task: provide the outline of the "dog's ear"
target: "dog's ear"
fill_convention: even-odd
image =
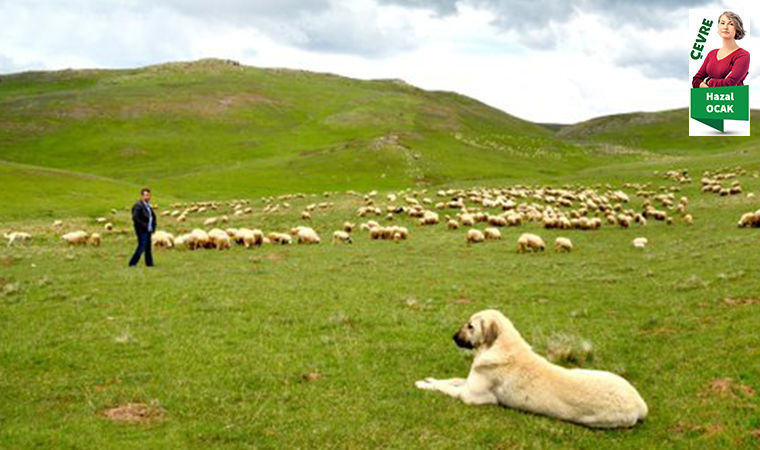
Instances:
[[[484,344],[488,347],[492,346],[494,342],[495,342],[499,335],[499,327],[495,322],[491,322],[486,328],[485,323],[480,324],[482,325],[484,332]]]

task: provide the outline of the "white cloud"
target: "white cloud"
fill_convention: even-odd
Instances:
[[[631,7],[613,1],[612,21],[600,1],[583,0],[561,15],[561,20],[548,20],[532,28],[530,22],[503,23],[508,2],[479,0],[459,1],[443,0],[437,11],[368,0],[268,0],[260,1],[224,0],[212,3],[199,0],[130,1],[114,3],[74,0],[13,2],[0,0],[0,73],[32,69],[58,69],[70,67],[133,67],[169,61],[211,57],[228,58],[263,67],[286,67],[335,73],[360,78],[400,78],[423,88],[458,91],[523,118],[544,122],[573,122],[605,114],[644,110],[649,111],[687,106],[689,89],[686,56],[679,60],[692,39],[687,30],[688,12],[682,8],[660,13],[654,23],[642,26],[640,12],[631,23],[620,23],[620,14]],[[754,37],[741,42],[754,51],[760,39]],[[757,85],[757,61],[750,72],[753,84]],[[760,106],[760,96],[752,92],[753,106]],[[429,0],[411,0],[421,5]],[[482,6],[490,2],[500,8]]]

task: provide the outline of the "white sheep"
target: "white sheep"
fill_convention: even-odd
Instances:
[[[30,240],[32,236],[28,233],[24,232],[11,232],[9,233],[5,233],[4,236],[8,241],[8,246],[12,245],[16,242],[24,242]]]
[[[517,245],[517,253],[523,253],[529,251],[536,252],[545,250],[545,244],[541,237],[534,234],[528,233],[524,233],[518,238]]]
[[[186,233],[178,236],[174,239],[173,247],[176,248],[184,248],[185,246],[189,246],[189,243],[192,238],[192,237],[191,233]]]
[[[489,227],[484,230],[484,235],[486,240],[500,240],[502,237],[501,233],[499,229],[494,227]]]
[[[170,248],[174,247],[174,242],[175,238],[172,234],[161,230],[154,232],[151,236],[152,245],[158,248]]]
[[[201,229],[192,230],[188,239],[188,246],[191,250],[195,250],[199,248],[207,248],[211,246],[211,241],[209,236],[207,232]]]
[[[212,217],[207,219],[203,222],[204,227],[205,226],[211,226],[215,225],[218,221],[219,220],[215,217]]]
[[[738,223],[739,228],[752,227],[760,227],[760,210],[753,213],[751,212],[742,215]]]
[[[216,228],[218,229],[213,229],[208,232],[208,236],[213,247],[219,250],[227,249],[231,249],[231,243],[229,235],[223,230]]]
[[[104,227],[105,230],[110,232],[113,231],[114,227],[112,223],[109,222],[105,224]]]
[[[350,244],[353,243],[351,236],[348,232],[340,230],[339,231],[335,231],[333,234],[332,241],[333,244],[338,243],[346,243]]]
[[[632,244],[634,248],[640,249],[644,249],[647,246],[648,242],[647,238],[643,237],[637,237],[632,240]]]
[[[249,248],[252,246],[261,246],[264,242],[264,236],[262,231],[257,229],[240,229],[236,230],[235,237],[236,242],[241,243],[247,248]]]
[[[468,213],[464,213],[459,216],[459,218],[462,226],[466,226],[469,227],[474,226],[475,222],[475,219],[473,215]]]
[[[423,215],[419,222],[421,226],[422,225],[437,225],[439,222],[439,216],[436,212],[432,211],[424,211]]]
[[[391,239],[396,241],[407,240],[409,235],[408,228],[401,226],[392,226],[394,227],[389,227],[391,231]]]
[[[480,230],[476,229],[470,229],[467,233],[467,242],[468,244],[475,243],[480,243],[485,241],[485,235]]]
[[[76,231],[67,233],[62,236],[62,238],[67,244],[72,245],[87,245],[88,235],[85,231],[81,231]]]
[[[91,245],[96,247],[100,247],[102,239],[100,234],[98,233],[92,233],[87,240],[87,243]]]
[[[556,238],[554,247],[556,252],[571,252],[573,249],[573,244],[569,238],[561,237]]]
[[[292,229],[290,233],[293,237],[297,238],[297,242],[300,244],[319,244],[321,241],[320,237],[317,234],[312,228],[303,226],[299,226]]]
[[[274,244],[287,245],[292,243],[292,236],[286,233],[272,232],[267,235],[268,241]]]

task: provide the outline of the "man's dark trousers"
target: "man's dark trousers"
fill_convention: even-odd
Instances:
[[[142,254],[145,253],[145,258],[146,266],[153,266],[153,262],[151,248],[151,232],[143,232],[137,231],[138,244],[137,248],[130,261],[128,266],[135,266],[139,261]]]

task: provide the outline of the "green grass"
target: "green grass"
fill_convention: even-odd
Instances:
[[[633,113],[605,116],[560,128],[555,136],[574,142],[591,142],[621,145],[626,147],[644,149],[666,154],[690,154],[749,147],[756,148],[758,139],[760,111],[752,110],[750,116],[751,136],[739,137],[732,139],[713,139],[709,137],[690,137],[688,133],[688,123],[689,119],[688,108],[684,108],[652,113]]]
[[[456,94],[427,92],[391,81],[356,81],[329,75],[245,68],[204,61],[121,71],[70,71],[2,76],[0,92],[0,231],[27,230],[35,236],[29,244],[0,248],[0,448],[130,449],[135,448],[382,448],[754,449],[760,442],[760,348],[757,341],[760,303],[730,304],[728,298],[760,299],[758,229],[737,229],[739,215],[759,208],[757,197],[704,195],[698,188],[702,171],[742,166],[750,173],[739,178],[746,192],[760,193],[760,150],[753,139],[687,139],[685,111],[611,117],[565,127],[533,125]],[[379,190],[378,206],[386,207],[385,194],[400,188],[427,189],[431,199],[440,187],[539,185],[610,186],[616,189],[629,182],[649,183],[652,190],[680,187],[697,222],[689,228],[678,219],[672,227],[652,220],[646,228],[603,228],[596,232],[544,230],[535,224],[503,229],[503,241],[465,246],[465,230],[415,226],[405,217],[396,220],[410,227],[409,242],[373,241],[358,231],[353,246],[329,245],[329,235],[346,220],[361,222],[354,214],[363,199],[344,192]],[[595,351],[584,367],[615,371],[630,380],[650,406],[650,417],[631,430],[597,431],[496,406],[474,407],[414,387],[415,379],[466,375],[471,358],[453,345],[451,334],[473,313],[484,308],[500,308],[540,353],[557,334],[590,341]],[[135,244],[128,209],[139,187],[150,183],[158,206],[186,200],[252,199],[254,213],[229,224],[283,231],[298,223],[304,205],[329,200],[335,206],[314,212],[313,225],[323,238],[322,245],[203,251],[157,251],[155,269],[125,267]],[[103,416],[104,409],[131,402],[150,403],[165,410],[164,419],[141,424],[114,423]],[[538,232],[550,245],[559,234],[573,239],[576,252],[517,255],[515,238],[524,231]],[[59,234],[77,229],[104,233],[101,248],[66,248]],[[300,192],[310,194],[277,213],[264,215],[260,197]],[[200,226],[204,218],[230,212],[226,207],[179,223],[160,216],[160,227],[176,233]],[[687,168],[695,182],[680,186],[654,173]],[[732,377],[736,389],[722,395],[710,389],[711,382]],[[651,243],[645,251],[633,251],[631,239],[645,235]],[[106,234],[94,219],[102,215],[115,224],[116,232]],[[64,218],[64,230],[53,231],[52,220]],[[320,373],[317,380],[303,381],[306,373]],[[342,191],[325,199],[322,191]]]
[[[467,247],[463,230],[411,226],[411,240],[397,245],[358,234],[353,246],[265,247],[253,250],[156,252],[157,268],[128,270],[125,265],[134,244],[125,210],[108,217],[125,233],[106,234],[103,248],[66,248],[44,220],[6,223],[5,229],[29,229],[36,237],[28,246],[0,249],[5,294],[0,299],[0,445],[5,448],[439,448],[756,448],[758,394],[712,394],[709,383],[725,377],[760,391],[760,357],[756,340],[759,303],[729,306],[724,298],[758,298],[756,231],[735,228],[740,213],[757,208],[757,202],[744,196],[724,198],[700,192],[696,181],[677,194],[689,196],[696,225],[651,223],[645,228],[605,228],[597,232],[542,230],[535,223],[503,230],[504,241]],[[486,307],[503,310],[539,352],[545,350],[547,336],[563,333],[589,340],[595,348],[591,367],[619,372],[635,385],[651,407],[648,420],[629,431],[597,431],[500,407],[470,407],[444,396],[416,390],[413,381],[428,376],[463,376],[470,361],[451,341],[452,332],[472,313]],[[144,425],[117,424],[102,417],[102,409],[132,401],[161,404],[167,418]],[[530,229],[550,242],[558,235],[570,236],[578,251],[568,254],[517,255],[513,249],[517,235]],[[362,202],[359,197],[335,195],[335,207],[316,211],[313,225],[325,240]],[[304,204],[322,200],[320,196],[291,201],[292,209],[265,216],[256,200],[254,216],[232,222],[272,230],[290,228]],[[671,187],[671,182],[652,176],[652,165],[622,167],[617,183],[636,181]],[[207,213],[181,225],[161,217],[162,227],[177,232],[197,226]],[[69,219],[65,229],[99,229],[92,219]],[[647,236],[651,245],[643,252],[634,251],[629,242],[636,236]],[[591,173],[563,181],[607,182],[603,175]],[[756,174],[760,158],[756,153],[739,162]],[[760,179],[741,177],[745,190],[760,192]],[[302,381],[303,373],[321,373],[316,381]]]
[[[212,59],[192,63],[170,64],[130,70],[92,70],[24,73],[0,77],[0,163],[9,180],[0,191],[0,216],[7,218],[44,217],[52,210],[59,215],[95,214],[100,203],[78,204],[75,196],[52,205],[26,186],[37,182],[28,169],[48,170],[45,182],[64,196],[72,178],[87,179],[94,175],[113,186],[92,185],[93,194],[108,202],[123,201],[125,187],[149,185],[167,197],[196,200],[280,194],[296,191],[319,193],[325,190],[394,189],[467,180],[474,181],[511,178],[536,180],[571,173],[583,168],[641,158],[640,154],[603,153],[573,141],[557,138],[551,129],[512,116],[464,96],[445,92],[429,92],[394,81],[359,81],[326,74],[232,66]]]

